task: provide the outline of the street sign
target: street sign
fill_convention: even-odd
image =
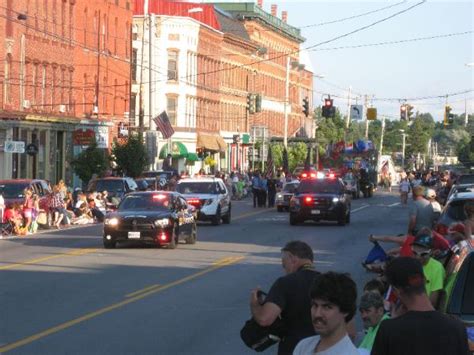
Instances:
[[[376,120],[377,118],[377,109],[375,108],[368,108],[367,111],[367,120]]]
[[[361,105],[351,105],[350,114],[351,120],[362,120],[363,114],[363,106]]]
[[[4,152],[11,153],[24,153],[25,151],[25,142],[21,141],[5,141]]]

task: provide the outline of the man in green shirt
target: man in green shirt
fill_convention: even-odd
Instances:
[[[365,349],[371,351],[377,332],[382,321],[389,318],[388,314],[384,314],[384,308],[383,299],[381,295],[376,292],[370,291],[363,294],[361,298],[359,309],[364,326],[366,330],[366,334],[359,346],[359,348]]]
[[[412,245],[412,250],[414,257],[418,259],[423,265],[423,270],[426,281],[425,286],[426,292],[434,308],[437,309],[440,293],[443,292],[445,275],[445,269],[441,263],[431,257],[432,254],[433,240],[432,236],[428,234],[421,234],[416,237]]]

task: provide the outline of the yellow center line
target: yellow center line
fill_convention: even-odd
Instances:
[[[242,255],[241,257],[227,258],[219,260],[212,266],[183,278],[162,286],[159,286],[146,292],[146,291],[122,301],[100,309],[77,318],[66,322],[32,335],[10,344],[0,347],[0,353],[3,353],[31,343],[37,340],[91,319],[126,305],[140,300],[148,296],[181,284],[199,277],[206,274],[237,262],[245,258]]]
[[[234,217],[233,216],[233,220],[236,220],[252,216],[260,214],[271,211],[271,209],[266,209],[265,207],[265,209],[257,211],[247,213]]]
[[[99,249],[91,248],[83,248],[85,249],[74,250],[66,253],[62,253],[50,256],[33,259],[18,263],[16,263],[8,265],[0,266],[0,270],[5,270],[23,266],[35,264],[48,260],[49,260],[62,257],[79,256],[95,252]]]
[[[156,284],[149,286],[134,292],[130,293],[124,296],[127,298],[132,297],[136,295],[150,290],[156,288],[160,286],[159,284]]]

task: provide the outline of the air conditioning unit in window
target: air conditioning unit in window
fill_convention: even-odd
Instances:
[[[94,114],[98,114],[99,113],[99,109],[98,106],[93,106],[93,110],[92,113]]]
[[[23,100],[23,107],[24,109],[28,109],[31,108],[31,104],[30,100]]]
[[[64,113],[66,112],[66,105],[59,105],[59,112]]]

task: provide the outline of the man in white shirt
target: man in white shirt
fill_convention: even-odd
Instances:
[[[310,292],[311,302],[311,316],[314,329],[318,335],[306,338],[300,341],[293,352],[294,355],[309,355],[313,354],[328,355],[352,355],[369,354],[364,350],[356,348],[347,334],[346,325],[353,318],[356,311],[356,307],[357,291],[355,282],[346,274],[332,272],[328,272],[319,276],[313,284]]]

